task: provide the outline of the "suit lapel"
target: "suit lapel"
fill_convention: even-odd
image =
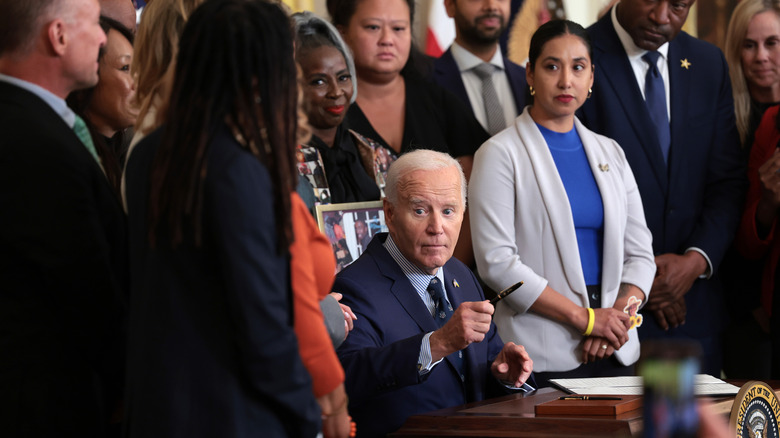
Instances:
[[[459,99],[465,103],[469,110],[473,114],[473,110],[464,85],[462,79],[459,68],[456,63],[450,49],[448,49],[436,62],[435,67],[436,73],[440,79],[440,85],[454,93]]]
[[[367,252],[371,254],[377,261],[377,265],[382,275],[393,281],[391,292],[408,314],[417,324],[423,333],[432,332],[439,328],[422,300],[406,276],[387,250],[383,247],[384,239],[373,239]],[[464,297],[459,288],[454,286],[454,281],[458,280],[454,274],[455,270],[446,268],[451,262],[445,265],[445,290],[454,310],[463,302]],[[476,370],[476,358],[479,354],[465,354],[464,358],[469,370]],[[449,367],[454,373],[456,369],[447,356],[446,359]],[[473,348],[480,348],[480,344],[473,344],[463,351]]]
[[[662,155],[656,130],[635,77],[634,71],[611,21],[610,14],[605,14],[593,37],[594,49],[597,53],[596,75],[600,75],[603,80],[598,86],[607,85],[612,88],[625,113],[652,168],[657,181],[665,192],[667,184],[668,172]],[[625,148],[631,148],[633,145],[620,145]]]
[[[372,256],[376,258],[378,268],[385,277],[393,281],[391,288],[391,292],[408,314],[417,324],[423,332],[429,332],[437,330],[438,326],[431,315],[429,311],[409,280],[395,261],[383,245],[385,239],[373,239],[370,245],[368,251]]]
[[[64,144],[68,147],[72,154],[82,155],[88,158],[89,166],[94,166],[92,169],[100,174],[102,182],[107,190],[112,193],[116,207],[123,211],[121,201],[110,184],[101,165],[97,162],[75,133],[72,128],[67,125],[60,115],[56,113],[52,107],[35,94],[16,86],[4,82],[0,82],[0,94],[7,98],[6,100],[10,102],[12,101],[29,111],[33,114],[37,114],[42,123],[46,125],[48,130],[56,133],[57,137],[61,138]]]
[[[684,58],[687,62],[695,57],[695,53],[687,53],[680,42],[680,35],[669,44],[668,62],[670,89],[670,104],[671,112],[670,129],[672,146],[669,153],[670,166],[674,169],[671,175],[676,175],[685,170],[680,168],[685,165],[682,159],[686,152],[682,148],[686,132],[688,119],[686,110],[692,97],[690,95],[691,68],[694,68],[695,62],[691,62],[691,64],[687,69],[682,67],[681,63]]]

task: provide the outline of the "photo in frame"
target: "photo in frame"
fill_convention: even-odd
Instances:
[[[330,242],[337,262],[336,272],[338,272],[358,258],[367,248],[369,243],[375,234],[388,231],[386,227],[382,201],[372,201],[368,202],[348,203],[321,205],[316,205],[317,222],[320,230],[326,235]]]
[[[315,147],[299,145],[296,150],[296,165],[299,175],[305,177],[313,191],[315,201],[315,205],[330,203],[330,191],[324,169],[323,161],[319,152]]]

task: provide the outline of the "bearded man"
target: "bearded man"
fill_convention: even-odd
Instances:
[[[510,61],[500,50],[499,39],[506,29],[510,16],[510,0],[444,0],[448,15],[454,19],[456,30],[456,38],[448,50],[435,62],[434,81],[453,93],[469,105],[477,119],[491,136],[511,125],[524,108],[526,83],[524,68]]]

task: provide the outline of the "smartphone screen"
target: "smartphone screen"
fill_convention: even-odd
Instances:
[[[694,390],[695,377],[699,370],[699,362],[700,350],[697,344],[683,341],[648,341],[642,343],[642,355],[637,369],[644,382],[644,415],[643,436],[656,438],[671,437],[695,437],[698,429],[698,415]]]

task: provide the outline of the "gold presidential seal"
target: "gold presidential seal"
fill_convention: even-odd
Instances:
[[[730,414],[730,430],[735,431],[737,437],[746,438],[778,438],[778,417],[780,417],[780,405],[773,389],[764,382],[756,381],[751,381],[743,385],[736,397]]]

